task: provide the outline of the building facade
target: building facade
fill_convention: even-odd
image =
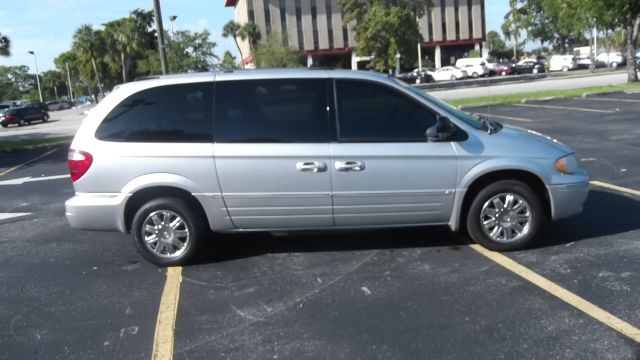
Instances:
[[[289,46],[298,49],[307,56],[307,64],[321,65],[342,68],[363,69],[369,59],[357,57],[354,51],[357,45],[352,23],[344,25],[342,11],[337,0],[223,0],[226,7],[235,7],[235,20],[241,24],[252,22],[256,24],[260,30],[263,40],[271,32],[285,34]],[[421,44],[423,61],[437,68],[448,65],[453,65],[455,61],[474,49],[480,51],[485,38],[485,13],[484,0],[434,0],[434,8],[419,20],[419,27],[423,40]],[[241,40],[240,44],[244,63],[249,63],[253,60],[248,42]]]

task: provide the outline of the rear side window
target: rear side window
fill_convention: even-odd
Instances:
[[[325,86],[324,79],[278,79],[276,80],[255,80],[221,81],[216,83],[215,118],[215,142],[274,143],[327,142],[329,138],[329,125]]]
[[[147,89],[132,95],[115,107],[105,118],[97,129],[96,136],[99,140],[125,142],[213,142],[213,104],[213,83],[192,83],[186,84],[170,85]]]
[[[426,130],[436,124],[436,114],[425,106],[419,103],[408,96],[388,87],[371,82],[347,80],[336,80],[337,91],[339,134],[339,140],[344,141],[375,142],[426,142]]]

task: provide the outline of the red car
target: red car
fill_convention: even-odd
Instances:
[[[512,63],[504,62],[502,63],[498,63],[494,68],[492,71],[495,75],[499,75],[503,76],[513,74],[514,72],[514,66]]]

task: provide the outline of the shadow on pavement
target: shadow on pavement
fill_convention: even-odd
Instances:
[[[639,229],[640,225],[640,201],[629,197],[610,192],[591,189],[582,213],[574,217],[552,223],[545,237],[533,247],[544,247],[565,244],[591,238],[613,235]]]
[[[236,234],[213,234],[210,243],[203,247],[202,257],[196,263],[204,263],[224,261],[245,258],[272,253],[340,252],[345,251],[357,251],[379,249],[434,248],[435,253],[443,251],[442,247],[452,250],[458,250],[467,243],[464,238],[453,233],[447,227],[439,226],[421,228],[350,231],[326,231],[293,233],[286,236],[275,236],[268,233]]]

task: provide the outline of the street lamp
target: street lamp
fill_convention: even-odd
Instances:
[[[29,51],[27,52],[34,56],[35,65],[36,71],[36,75],[38,88],[39,94],[40,102],[43,102],[42,94],[39,79],[39,73],[37,63],[37,58],[34,51]]]
[[[175,20],[176,20],[178,16],[176,15],[173,15],[169,16],[169,17],[171,29],[172,37],[175,37],[174,29],[173,25]]]

